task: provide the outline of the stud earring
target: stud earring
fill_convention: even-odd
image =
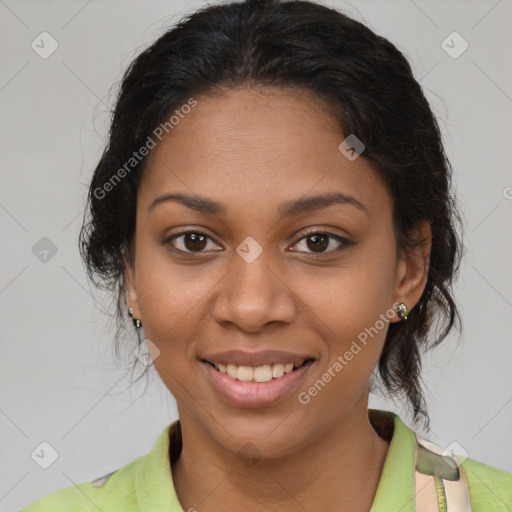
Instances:
[[[129,307],[131,308],[128,308],[128,313],[130,317],[131,317],[135,327],[138,329],[142,327],[142,323],[140,319],[137,319],[133,318],[133,308]]]
[[[406,321],[408,317],[408,311],[407,306],[403,303],[399,303],[397,307],[397,313],[401,320],[402,321]]]

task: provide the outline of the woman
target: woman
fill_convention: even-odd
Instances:
[[[403,55],[388,41],[335,10],[307,1],[250,1],[206,7],[181,21],[136,58],[124,76],[112,121],[109,141],[92,179],[89,194],[90,221],[84,223],[79,244],[91,278],[116,290],[119,320],[129,313],[140,340],[144,339],[157,372],[176,400],[180,418],[163,431],[151,453],[105,477],[55,492],[26,507],[24,511],[109,511],[340,510],[381,512],[423,510],[512,510],[512,474],[424,442],[392,412],[368,409],[368,396],[374,376],[384,390],[407,401],[417,422],[429,423],[420,382],[421,352],[440,343],[460,318],[450,290],[462,255],[456,227],[459,217],[450,188],[451,173],[435,118]],[[439,321],[443,328],[436,338],[433,327]]]

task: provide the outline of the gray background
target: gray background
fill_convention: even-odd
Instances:
[[[117,82],[133,56],[185,13],[205,3],[198,1],[0,1],[1,80],[0,89],[2,151],[1,155],[0,222],[2,246],[0,265],[1,356],[0,361],[0,512],[15,510],[54,490],[102,476],[149,452],[164,426],[177,417],[175,403],[153,370],[146,392],[143,379],[130,388],[130,357],[116,363],[112,351],[112,324],[100,308],[109,306],[109,297],[88,287],[77,249],[77,241],[88,182],[104,141]],[[466,253],[456,291],[465,327],[460,342],[455,331],[444,348],[426,358],[424,375],[432,424],[431,440],[445,447],[455,440],[473,458],[512,472],[512,380],[509,368],[512,356],[512,241],[511,236],[512,200],[511,145],[512,71],[510,64],[512,2],[508,1],[368,1],[324,2],[342,9],[392,41],[407,55],[440,122],[448,154],[454,167],[457,193],[464,212]],[[30,456],[43,440],[58,451],[58,459],[45,471]],[[45,30],[59,43],[56,51],[44,60],[30,45]],[[454,59],[441,44],[455,30],[470,44],[466,51]],[[374,397],[370,405],[401,412],[399,405]],[[48,244],[47,237],[58,251],[43,261],[36,254]],[[446,40],[452,54],[461,50],[463,41],[452,36]],[[127,337],[125,347],[134,348],[134,341]]]

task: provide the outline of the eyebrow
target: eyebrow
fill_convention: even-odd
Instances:
[[[351,205],[369,215],[368,209],[355,197],[337,192],[332,193],[327,193],[315,196],[304,197],[296,200],[284,201],[279,207],[279,220],[289,217],[328,207],[335,204],[347,205]],[[226,208],[220,203],[205,197],[194,196],[178,193],[169,193],[156,198],[148,208],[148,213],[160,204],[171,201],[175,201],[180,203],[189,208],[205,214],[220,215],[226,215]]]

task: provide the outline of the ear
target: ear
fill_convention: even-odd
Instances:
[[[432,235],[430,223],[425,220],[418,225],[409,236],[413,239],[421,243],[417,246],[408,248],[408,254],[401,254],[397,263],[394,297],[394,303],[404,303],[409,311],[417,304],[425,288],[428,278],[428,273],[430,260],[431,242]],[[401,321],[397,313],[392,321],[395,322]]]
[[[131,255],[125,258],[124,286],[127,306],[133,309],[133,317],[136,319],[140,319],[140,314],[138,302],[138,298],[135,283],[135,267],[133,255],[133,250]]]

